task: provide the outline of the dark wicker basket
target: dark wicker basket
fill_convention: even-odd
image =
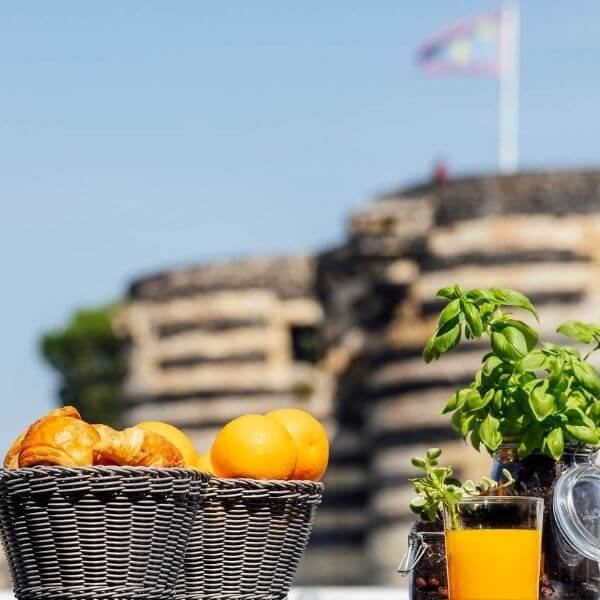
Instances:
[[[181,600],[277,600],[286,598],[300,560],[307,546],[317,507],[321,500],[324,485],[315,482],[293,481],[265,481],[213,478],[209,483],[209,493],[196,517],[189,542],[183,570],[178,581],[176,599]]]
[[[192,523],[201,499],[207,491],[207,477],[195,471],[180,469],[160,469],[121,467],[64,468],[60,467],[36,467],[16,470],[0,470],[0,532],[8,560],[17,598],[23,600],[51,600],[164,599],[173,598],[173,590],[183,559]]]

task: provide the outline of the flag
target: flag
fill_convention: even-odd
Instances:
[[[501,35],[503,11],[499,9],[467,18],[425,41],[419,49],[418,56],[418,63],[424,71],[431,75],[442,75],[450,73],[459,73],[497,77],[501,75]]]

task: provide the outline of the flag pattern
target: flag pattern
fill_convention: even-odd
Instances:
[[[500,40],[501,33],[502,13],[501,9],[480,14],[466,19],[434,36],[421,45],[418,54],[418,62],[422,69],[430,75],[442,75],[452,73],[461,73],[475,75],[498,77],[501,71]]]

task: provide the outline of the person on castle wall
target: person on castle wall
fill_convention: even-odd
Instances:
[[[447,162],[444,157],[438,157],[435,161],[433,167],[432,179],[435,184],[439,185],[447,182],[450,178]]]

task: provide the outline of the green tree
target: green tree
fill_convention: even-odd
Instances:
[[[59,395],[62,404],[75,406],[87,421],[103,423],[119,426],[122,420],[122,412],[121,389],[127,370],[125,342],[117,336],[113,328],[113,317],[118,308],[115,304],[100,308],[80,310],[73,315],[64,328],[48,332],[41,337],[41,352],[46,360],[61,376]]]

